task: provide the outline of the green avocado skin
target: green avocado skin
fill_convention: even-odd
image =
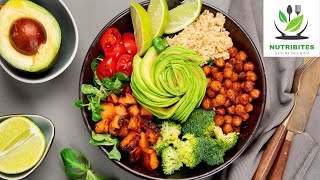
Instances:
[[[44,8],[28,0],[9,0],[2,8],[0,12],[0,54],[3,59],[10,65],[16,69],[20,71],[25,73],[36,74],[41,73],[51,68],[57,60],[58,55],[60,48],[62,36],[60,27],[57,21],[51,13]],[[21,53],[17,51],[11,43],[10,37],[10,33],[11,25],[16,21],[23,18],[32,19],[40,23],[43,27],[46,33],[46,42],[40,46],[37,53],[33,55],[26,55]]]
[[[200,66],[200,65],[204,63],[204,59],[191,50],[180,46],[173,46],[168,48],[158,55],[156,50],[153,46],[148,50],[143,59],[137,55],[134,57],[133,64],[133,72],[131,78],[131,85],[133,93],[139,103],[160,119],[170,119],[182,123],[186,120],[194,109],[200,106],[206,90],[206,77]]]

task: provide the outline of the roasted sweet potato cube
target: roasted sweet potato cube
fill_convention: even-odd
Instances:
[[[118,97],[114,94],[113,93],[111,94],[107,97],[107,102],[114,103],[112,104],[117,104],[118,102]]]
[[[136,116],[139,115],[139,110],[138,105],[133,105],[127,109],[127,111],[130,117]]]
[[[105,133],[109,133],[109,125],[112,120],[113,119],[106,119],[104,125],[105,123],[104,127],[105,129]]]
[[[140,133],[140,137],[139,146],[141,147],[142,151],[146,151],[149,147],[149,144],[147,140],[146,134],[143,132]]]
[[[156,144],[158,139],[160,135],[159,131],[158,133],[151,130],[152,129],[147,129],[146,131],[146,135],[147,141],[150,143],[148,144],[154,145]]]
[[[124,138],[125,137],[128,135],[129,131],[128,127],[129,121],[128,119],[124,119],[122,125],[122,126],[118,132],[118,134],[117,135]]]
[[[118,102],[119,104],[125,106],[123,107],[128,107],[128,104],[125,103],[125,99],[126,99],[125,95],[121,95],[118,100]]]
[[[127,117],[128,114],[125,107],[124,106],[120,104],[121,105],[115,106],[115,111],[116,115],[120,116]]]
[[[112,136],[117,136],[117,134],[122,125],[123,119],[123,118],[117,115],[116,115],[109,124],[109,134],[114,135]]]
[[[105,130],[105,123],[107,119],[102,119],[102,120],[95,124],[95,132],[98,133],[106,133]]]
[[[153,117],[152,113],[151,113],[146,109],[142,106],[140,106],[140,115],[143,117],[148,118],[152,118]]]
[[[141,157],[142,155],[142,150],[138,145],[135,149],[129,152],[129,159],[131,163],[137,162]]]
[[[146,132],[148,129],[149,129],[157,133],[159,133],[161,129],[161,126],[153,122],[153,120],[149,119],[145,119],[141,122],[143,122],[142,127]]]
[[[136,131],[136,132],[140,132],[141,130],[141,118],[138,116],[135,116],[131,117],[129,122],[128,129]]]
[[[140,136],[137,132],[133,131],[130,131],[128,135],[120,142],[120,148],[124,151],[130,152],[131,151],[136,148],[139,143],[140,137]]]
[[[115,107],[112,103],[104,102],[102,104],[101,102],[101,107],[105,110],[100,111],[102,118],[103,119],[113,119],[113,118],[116,114]]]
[[[142,154],[142,163],[145,168],[149,170],[152,170],[156,169],[159,165],[159,161],[157,157],[156,151],[154,149],[150,149],[150,147],[147,151],[143,151]]]
[[[128,85],[126,85],[123,89],[122,93],[125,94],[127,93],[132,94],[132,90],[130,86]]]
[[[136,100],[131,94],[127,93],[125,95],[125,103],[130,105],[135,104],[137,104],[137,101]]]

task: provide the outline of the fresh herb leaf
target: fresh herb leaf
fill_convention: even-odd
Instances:
[[[101,55],[100,55],[94,59],[91,64],[91,68],[93,72],[95,72],[97,68],[97,67],[102,60],[103,62],[104,57]]]
[[[208,62],[208,65],[213,66],[214,64],[214,59],[210,58]]]
[[[80,152],[76,152],[69,148],[65,148],[67,149],[63,149],[60,153],[62,159],[64,163],[65,168],[65,172],[71,180],[72,179],[77,179],[84,175],[90,167],[90,163],[89,162]],[[86,164],[79,162],[78,158],[81,158],[83,159],[88,163]]]
[[[103,78],[102,81],[102,85],[109,90],[112,90],[114,85],[114,84],[110,78]]]
[[[112,92],[116,94],[120,94],[124,86],[122,82],[118,79],[116,79],[114,83],[114,85],[112,91]]]
[[[94,173],[92,170],[88,170],[87,173],[86,180],[103,180],[103,179],[96,175]]]
[[[91,85],[87,84],[83,84],[81,87],[81,89],[82,93],[88,95],[89,94],[93,94],[95,92],[95,88]]]
[[[290,21],[285,30],[287,31],[294,32],[298,30],[301,26],[303,21],[303,15],[299,16]]]
[[[101,114],[96,112],[92,114],[92,120],[95,122],[97,122],[101,120],[102,118],[102,116],[100,115]]]
[[[84,102],[83,104],[82,100],[79,100],[74,103],[76,107],[81,108],[84,106]]]
[[[284,23],[287,23],[287,18],[285,14],[280,10],[279,13],[279,20]]]
[[[113,78],[118,79],[121,81],[128,82],[130,82],[130,78],[124,74],[119,72],[117,74],[116,72],[113,76]]]

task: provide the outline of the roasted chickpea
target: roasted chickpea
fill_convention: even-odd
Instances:
[[[249,98],[251,97],[247,94],[242,94],[238,96],[239,103],[241,103],[243,105],[247,105],[249,102]]]
[[[230,68],[233,69],[233,65],[229,62],[226,62],[225,66],[226,68]]]
[[[255,83],[252,81],[245,81],[241,84],[242,86],[242,91],[243,89],[246,93],[247,92],[251,91],[254,87]]]
[[[224,102],[225,104],[227,97],[226,99],[226,95],[222,94],[218,94],[215,98],[217,104],[220,106],[224,105]]]
[[[225,118],[221,115],[216,115],[214,119],[215,125],[218,126],[222,126],[224,124],[225,120]]]
[[[243,113],[245,114],[241,115],[242,120],[245,121],[248,119],[249,119],[249,114],[247,113]]]
[[[229,79],[233,82],[239,81],[238,80],[238,74],[235,72],[233,72],[231,78]]]
[[[203,71],[206,76],[210,76],[211,74],[211,68],[207,65],[202,67]]]
[[[232,87],[234,90],[238,92],[241,91],[241,86],[240,82],[234,82],[233,85],[233,87]]]
[[[236,100],[236,93],[234,89],[228,89],[226,93],[227,96],[229,100],[234,101]]]
[[[234,132],[240,133],[240,127],[236,127],[234,126],[233,128]]]
[[[208,77],[206,78],[207,84],[207,89],[209,87],[212,81],[212,79]]]
[[[237,62],[234,66],[234,71],[238,73],[242,71],[243,71],[243,63],[241,62]]]
[[[249,102],[252,102],[253,99],[250,95]]]
[[[230,115],[226,115],[225,117],[224,115],[224,120],[226,121],[223,121],[227,124],[231,124],[233,119]]]
[[[222,82],[223,78],[223,73],[221,72],[217,72],[212,74],[213,80],[214,80]]]
[[[210,87],[212,90],[217,92],[221,90],[220,89],[222,88],[222,85],[220,81],[217,81],[215,80],[211,82]]]
[[[224,115],[225,113],[225,108],[221,107],[217,107],[216,109],[215,107],[216,113],[216,114],[220,115]]]
[[[228,62],[229,62],[234,66],[238,61],[236,58],[233,57],[229,59]]]
[[[246,62],[245,64],[244,62],[243,70],[246,71],[254,71],[255,66],[254,65],[252,62]]]
[[[229,100],[231,99],[227,99],[225,104],[222,106],[227,107],[229,106],[233,103]]]
[[[256,89],[254,89],[249,92],[251,93],[249,93],[252,98],[255,99],[259,98],[260,92],[260,90]]]
[[[242,81],[246,80],[246,73],[243,71],[238,74],[238,78],[241,82]]]
[[[225,79],[223,82],[223,88],[224,86],[227,90],[228,89],[232,88],[232,81],[229,79]]]
[[[214,73],[219,72],[219,69],[217,67],[213,66],[211,68],[211,72],[212,76]]]
[[[244,106],[241,104],[237,104],[235,107],[235,114],[240,115],[241,115],[245,113],[246,113]]]
[[[225,65],[225,60],[222,58],[217,58],[214,60],[214,64],[215,62],[216,67],[221,68],[223,68]]]
[[[238,116],[234,116],[232,121],[232,125],[238,127],[242,124],[242,118]]]
[[[206,95],[210,98],[214,98],[216,96],[216,92],[214,91],[210,88],[209,87],[206,91]]]
[[[246,53],[243,51],[239,51],[236,55],[236,59],[240,61],[246,61],[247,57]]]
[[[238,49],[236,47],[232,47],[228,49],[228,50],[230,57],[235,57],[238,52]]]
[[[257,79],[257,75],[252,71],[247,71],[246,74],[246,80],[249,81],[256,81]]]
[[[220,94],[224,94],[225,96],[226,92],[226,89],[223,87],[222,87],[219,92]]]
[[[231,124],[224,124],[222,128],[222,129],[224,133],[225,134],[229,134],[227,133],[233,132],[233,128],[232,128]]]
[[[232,115],[235,113],[235,105],[233,105],[226,108],[226,110],[227,114]]]
[[[245,105],[245,108],[246,112],[251,112],[253,109],[253,105],[249,103]]]
[[[224,78],[227,78],[225,79],[230,78],[231,78],[233,73],[233,70],[230,68],[226,67],[225,69],[224,67],[223,74]]]
[[[215,108],[219,106],[220,105],[216,102],[216,98],[212,98],[211,101],[212,106]]]
[[[202,108],[206,110],[211,110],[212,108],[211,102],[209,98],[208,97],[204,97],[203,101],[202,102]]]

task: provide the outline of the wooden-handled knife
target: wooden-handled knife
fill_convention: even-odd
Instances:
[[[310,112],[313,105],[314,101],[320,81],[320,58],[311,58],[309,59],[305,58],[305,63],[303,64],[296,70],[295,75],[292,91],[295,95],[295,102],[293,108],[289,114],[283,122],[277,129],[274,135],[269,141],[267,146],[262,156],[258,167],[254,175],[253,180],[265,180],[269,172],[284,141],[287,134],[287,126],[293,123],[292,117],[297,118],[298,114],[303,113],[305,120],[301,119],[297,121],[304,121],[303,128],[308,118]],[[281,162],[286,162],[286,158],[289,156],[282,156],[281,160],[277,158],[277,167],[274,168],[273,175],[275,175],[270,177],[282,177],[284,171],[285,163],[283,169],[280,169],[279,164]],[[290,147],[287,139],[284,147],[288,148],[286,154],[283,148],[283,155],[288,155]],[[291,139],[289,137],[291,133],[289,133],[288,138]],[[291,128],[294,125],[290,125]],[[299,131],[300,132],[304,131],[303,130]]]

